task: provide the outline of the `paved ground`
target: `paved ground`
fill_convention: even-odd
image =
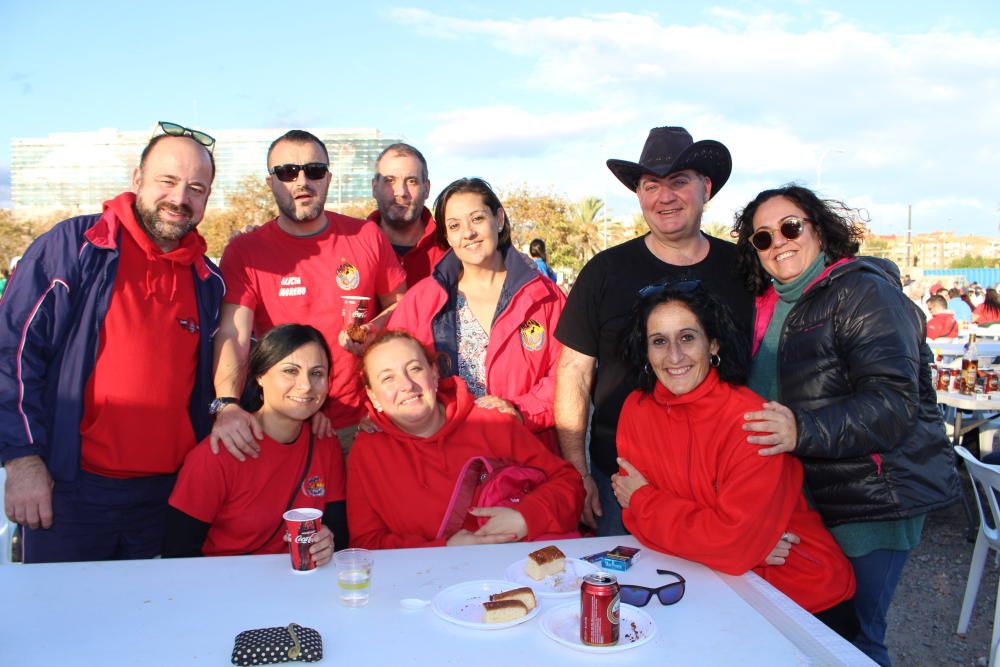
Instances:
[[[966,521],[962,505],[957,503],[950,508],[931,514],[926,522],[921,543],[910,556],[889,615],[888,644],[895,667],[961,667],[986,666],[988,659],[994,609],[997,595],[998,571],[992,554],[988,559],[968,633],[965,637],[955,634],[974,543],[967,542],[965,533]],[[962,489],[967,494],[972,494],[969,483],[963,472]]]

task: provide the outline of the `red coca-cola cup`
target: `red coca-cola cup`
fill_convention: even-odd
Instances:
[[[296,508],[287,511],[283,515],[289,540],[292,571],[298,573],[305,573],[314,571],[317,566],[310,552],[314,535],[320,530],[322,511],[314,508]]]

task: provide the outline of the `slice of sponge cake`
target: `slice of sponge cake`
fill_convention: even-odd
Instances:
[[[528,609],[522,601],[511,599],[507,600],[490,601],[483,603],[484,611],[484,623],[501,623],[515,620],[528,615]]]
[[[526,561],[525,570],[527,575],[534,580],[539,581],[554,574],[561,572],[565,569],[565,556],[561,550],[554,546],[547,546],[539,550],[530,553]]]
[[[490,596],[490,601],[513,600],[520,600],[526,607],[530,611],[536,607],[536,599],[532,589],[528,587],[520,587],[500,593],[494,594]]]

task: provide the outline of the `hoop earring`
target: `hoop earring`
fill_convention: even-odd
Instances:
[[[710,366],[714,368],[718,368],[721,363],[721,357],[717,354],[711,354],[709,360]]]

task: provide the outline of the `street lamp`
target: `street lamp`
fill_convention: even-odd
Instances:
[[[848,152],[845,148],[831,147],[825,147],[821,152],[817,161],[816,174],[817,175],[816,182],[816,188],[817,190],[821,188],[822,166],[824,159],[831,153],[839,153],[843,154]]]

